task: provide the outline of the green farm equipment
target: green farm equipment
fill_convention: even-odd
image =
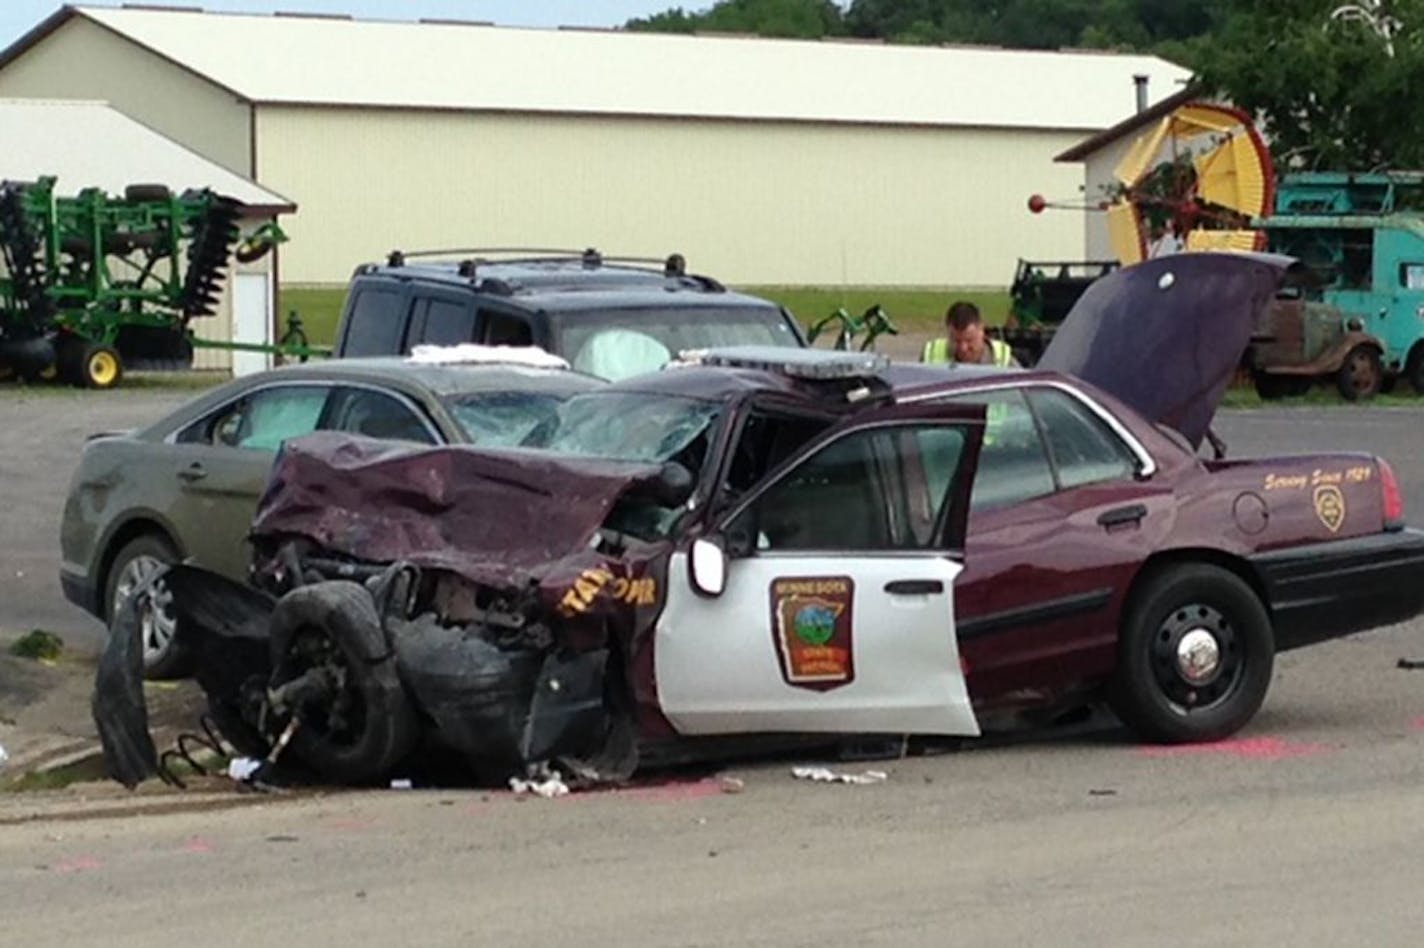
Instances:
[[[1093,261],[1049,262],[1028,261],[1020,259],[1010,290],[1010,314],[1005,326],[992,329],[990,333],[1010,345],[1019,364],[1030,366],[1035,364],[1057,329],[1077,301],[1094,281],[1118,268],[1118,262],[1106,260]]]
[[[133,185],[119,198],[92,187],[71,198],[56,196],[53,177],[35,182],[0,182],[0,375],[18,374],[28,380],[55,379],[93,388],[109,388],[119,382],[125,368],[176,369],[191,366],[195,341],[190,322],[216,313],[231,259],[256,260],[285,238],[273,224],[240,242],[237,202],[208,190],[192,190],[176,195],[162,185]],[[199,343],[235,349],[233,344]]]
[[[837,350],[849,350],[853,341],[864,332],[864,336],[859,347],[861,351],[873,350],[879,335],[898,335],[898,330],[880,304],[874,304],[858,317],[852,316],[843,306],[810,326],[807,335],[807,342],[813,345],[823,332],[833,325],[838,326],[837,334],[832,347]]]

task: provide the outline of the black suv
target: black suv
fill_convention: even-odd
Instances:
[[[340,357],[404,354],[421,344],[452,345],[464,342],[514,346],[535,345],[566,359],[575,369],[614,381],[660,368],[684,350],[737,345],[806,346],[805,338],[790,312],[766,300],[730,291],[712,278],[687,273],[684,257],[675,253],[662,262],[638,258],[606,258],[597,252],[482,250],[391,253],[385,264],[362,264],[353,276],[339,328],[336,353]],[[411,261],[427,257],[446,260]]]

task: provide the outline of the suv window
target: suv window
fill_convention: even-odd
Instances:
[[[346,357],[393,355],[402,352],[401,343],[405,329],[405,314],[402,309],[403,295],[402,290],[374,287],[358,289],[351,306],[342,347],[342,355]]]
[[[409,441],[427,444],[437,443],[427,425],[412,407],[400,399],[388,393],[368,389],[342,388],[339,392],[327,428],[379,439]]]
[[[472,305],[454,300],[436,297],[428,297],[417,302],[418,311],[419,339],[409,339],[405,348],[407,352],[416,344],[448,346],[472,342],[475,337],[475,311]]]
[[[1022,391],[1014,389],[954,396],[945,401],[986,405],[985,432],[971,498],[971,511],[981,511],[996,509],[1054,493],[1056,489],[1055,479],[1032,413]],[[945,477],[942,465],[933,464],[936,478]]]
[[[950,492],[950,479],[935,487],[926,475],[924,452],[932,450],[944,459],[952,454],[951,477],[958,472],[965,433],[957,427],[910,425],[854,432],[822,448],[762,493],[727,529],[734,546],[774,551],[865,551],[932,547]]]
[[[533,346],[532,330],[527,320],[521,317],[499,312],[483,311],[483,321],[482,342],[487,345],[496,346]]]
[[[1125,445],[1107,426],[1076,399],[1062,392],[1050,389],[1031,389],[1028,397],[1044,431],[1061,489],[1132,476],[1136,469],[1136,460]]]
[[[255,450],[276,451],[284,441],[316,431],[331,389],[325,385],[286,385],[266,388],[248,394],[228,403],[182,431],[176,440],[185,443],[205,443]]]

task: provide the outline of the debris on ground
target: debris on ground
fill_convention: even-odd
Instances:
[[[64,647],[63,641],[59,636],[41,629],[35,629],[15,641],[10,648],[11,654],[17,657],[46,662],[55,662],[61,657]]]
[[[510,778],[509,785],[514,794],[518,795],[531,794],[547,799],[563,796],[570,793],[570,789],[559,773],[547,771],[541,774],[535,774],[526,779],[515,777]]]
[[[414,788],[413,780],[406,778],[402,779],[391,779],[389,786],[391,790],[410,790]]]
[[[720,788],[723,793],[730,794],[735,794],[743,792],[745,788],[745,783],[742,779],[733,777],[723,777],[720,781]]]
[[[1424,669],[1424,660],[1420,660],[1401,658],[1397,660],[1397,667],[1401,669],[1410,670],[1415,670]]]
[[[245,757],[238,757],[229,761],[227,772],[229,778],[238,782],[244,782],[250,779],[260,769],[262,762],[256,759]]]
[[[0,746],[0,767],[3,767],[9,758],[9,757],[2,744]]]
[[[792,768],[792,776],[796,779],[810,780],[814,782],[822,782],[865,785],[883,782],[888,779],[888,772],[869,770],[859,773],[838,773],[825,766],[798,766]]]

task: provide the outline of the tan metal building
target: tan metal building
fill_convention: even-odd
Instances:
[[[295,209],[291,202],[175,142],[101,102],[77,100],[0,99],[0,181],[35,181],[42,177],[56,177],[56,194],[72,196],[89,187],[120,197],[131,184],[160,184],[176,193],[207,188],[238,201],[241,207],[240,228],[245,234]],[[274,342],[275,308],[275,255],[270,253],[252,264],[234,264],[227,276],[216,314],[193,321],[198,338],[261,344]],[[198,348],[194,362],[197,368],[233,369],[238,375],[270,367],[269,356]]]
[[[1077,192],[1082,173],[1052,159],[1091,133],[1110,126],[1133,103],[1135,75],[1147,75],[1156,94],[1169,95],[1188,72],[1158,58],[1097,53],[1054,53],[574,30],[508,29],[475,24],[367,22],[343,19],[85,7],[63,9],[0,55],[0,96],[101,97],[205,156],[296,201],[303,213],[291,221],[281,263],[284,283],[341,284],[358,262],[379,258],[394,247],[594,246],[611,253],[686,254],[694,267],[739,284],[1003,286],[1019,256],[1075,258],[1084,252],[1083,223],[1069,215],[1033,218],[1024,205],[1030,192]]]

